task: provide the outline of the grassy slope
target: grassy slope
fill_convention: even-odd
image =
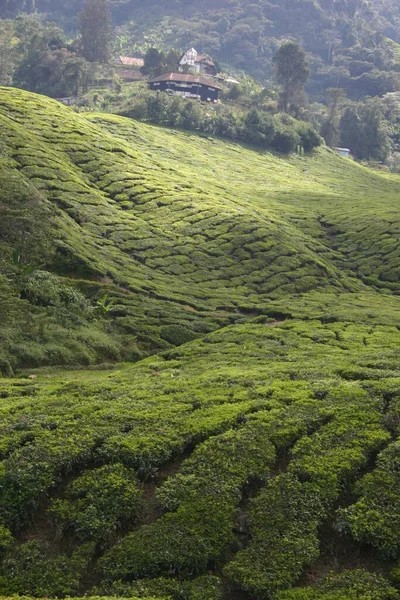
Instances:
[[[231,144],[147,126],[112,116],[100,115],[80,116],[54,102],[16,90],[3,89],[1,99],[2,128],[14,166],[39,189],[52,205],[58,246],[72,255],[70,266],[75,273],[77,266],[94,278],[106,275],[130,295],[122,300],[143,312],[143,299],[160,306],[160,321],[170,322],[171,312],[178,311],[181,318],[192,320],[199,310],[203,317],[220,308],[234,314],[241,307],[265,307],[269,300],[318,288],[330,292],[367,291],[361,282],[371,283],[386,290],[398,290],[399,258],[397,196],[400,184],[396,176],[374,173],[324,150],[314,157],[284,159]]]
[[[374,467],[377,454],[386,447],[394,453],[399,421],[400,384],[397,356],[400,339],[398,177],[371,171],[323,149],[311,157],[279,157],[211,139],[152,127],[105,114],[80,116],[52,101],[16,90],[0,90],[0,129],[6,144],[4,181],[29,182],[50,214],[58,252],[47,265],[92,298],[106,290],[117,301],[108,326],[88,324],[111,340],[116,331],[135,334],[144,348],[169,348],[164,327],[173,324],[199,336],[227,324],[231,326],[116,372],[41,373],[33,380],[1,381],[0,548],[0,594],[77,595],[85,593],[198,600],[234,599],[239,590],[255,598],[269,597],[303,577],[304,584],[333,568],[364,567],[390,576],[397,550],[384,554],[378,529],[362,534],[351,519],[337,531],[337,508],[354,505],[353,483]],[[115,462],[137,474],[147,510],[139,507],[129,523],[112,516],[122,498],[116,492],[112,510],[101,495],[94,516],[78,504],[70,486],[84,473],[97,477],[101,490],[115,484],[96,468]],[[376,591],[368,598],[394,597],[392,587]],[[387,512],[383,526],[397,531],[392,509]],[[1,523],[16,535],[16,543],[7,538]],[[323,598],[322,589],[303,598]],[[234,522],[248,518],[243,532]],[[397,490],[396,472],[387,470]],[[388,506],[400,500],[396,491]]]

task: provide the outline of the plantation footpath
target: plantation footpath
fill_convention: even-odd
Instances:
[[[53,100],[18,90],[0,87],[0,368],[5,376],[0,381],[0,597],[117,597],[184,600],[381,600],[398,598],[400,585],[400,448],[398,440],[400,421],[400,178],[390,173],[369,170],[322,147],[309,156],[281,156],[208,137],[150,126],[107,114],[76,113]]]

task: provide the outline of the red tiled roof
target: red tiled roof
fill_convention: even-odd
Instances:
[[[215,66],[214,62],[213,61],[210,57],[204,55],[200,55],[198,54],[195,61],[197,63],[205,63],[209,65],[210,66]]]
[[[127,66],[141,67],[144,66],[144,59],[131,57],[119,56],[119,60],[122,65]]]
[[[168,81],[175,82],[179,82],[196,83],[208,86],[217,89],[221,90],[222,88],[215,84],[214,81],[205,77],[192,74],[174,73],[167,73],[148,81],[150,83]]]

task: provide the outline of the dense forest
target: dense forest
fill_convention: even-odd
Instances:
[[[286,0],[282,3],[261,0],[254,2],[221,0],[217,2],[150,1],[145,4],[128,0],[59,3],[54,0],[4,0],[0,6],[0,84],[14,86],[58,98],[68,96],[81,97],[82,110],[104,110],[131,116],[139,120],[204,132],[286,152],[301,148],[306,151],[318,145],[323,137],[329,147],[341,146],[349,148],[356,159],[380,162],[397,172],[400,168],[400,8],[389,0],[336,0],[332,1]],[[123,87],[114,60],[120,55],[144,57],[143,75],[148,77],[175,70],[181,51],[193,46],[213,58],[220,72],[239,78],[240,86],[222,90],[220,107],[212,110],[179,100],[156,99],[141,89]],[[285,82],[282,65],[286,60],[293,74],[302,72],[299,81]],[[300,125],[293,124],[292,117],[301,121]],[[284,52],[291,47],[294,56]]]
[[[263,81],[272,80],[272,57],[283,39],[295,39],[309,54],[313,75],[307,88],[314,98],[323,98],[325,87],[343,87],[350,98],[358,99],[365,96],[375,96],[394,91],[398,87],[400,66],[400,6],[393,0],[286,0],[282,2],[272,2],[268,0],[240,1],[221,0],[217,2],[167,1],[151,1],[144,3],[126,0],[110,3],[121,49],[128,52],[134,49],[143,51],[151,44],[162,47],[176,46],[182,48],[194,46],[201,52],[208,52],[222,63],[246,72]],[[72,32],[79,28],[77,15],[84,5],[82,0],[64,3],[53,0],[3,0],[0,17],[14,17],[22,11],[44,13],[48,19],[56,21],[67,31]]]

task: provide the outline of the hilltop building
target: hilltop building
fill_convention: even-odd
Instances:
[[[188,98],[199,99],[203,101],[214,102],[218,102],[218,95],[221,88],[215,84],[213,80],[200,76],[192,74],[174,73],[167,73],[149,81],[149,89],[164,91],[172,95],[180,95]]]
[[[127,82],[136,81],[142,80],[144,77],[140,70],[144,63],[144,59],[140,58],[122,56],[118,56],[114,61],[117,68],[117,75]]]
[[[340,156],[345,157],[349,157],[350,155],[350,149],[346,148],[336,147],[335,150]]]
[[[115,60],[115,63],[122,66],[127,67],[131,67],[137,69],[139,69],[144,66],[144,59],[140,58],[122,56],[118,56]]]
[[[209,75],[213,76],[217,74],[217,70],[215,65],[212,59],[207,55],[202,55],[197,52],[194,48],[192,48],[184,53],[180,59],[178,65],[178,69],[181,73],[186,69],[192,70],[198,73]]]

